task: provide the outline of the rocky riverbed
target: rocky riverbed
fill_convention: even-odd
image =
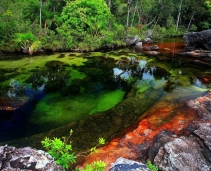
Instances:
[[[151,117],[150,115],[139,123],[138,127],[122,136],[111,141],[109,145],[100,148],[98,153],[93,154],[86,158],[86,160],[81,167],[85,164],[93,161],[94,160],[102,160],[108,164],[107,170],[117,171],[118,170],[133,170],[138,169],[146,171],[149,170],[143,166],[147,159],[151,160],[160,170],[165,171],[210,171],[211,165],[211,90],[204,96],[199,97],[194,100],[190,100],[185,103],[190,108],[185,111],[183,116],[181,115],[171,119],[167,124],[154,125],[149,122],[156,118],[154,114],[158,115],[158,112],[151,110]],[[170,110],[169,110],[160,108],[161,117],[168,117]],[[171,111],[177,110],[174,107]]]

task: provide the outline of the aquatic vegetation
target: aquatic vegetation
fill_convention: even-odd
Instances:
[[[105,111],[113,107],[121,101],[122,101],[123,97],[125,93],[125,92],[120,90],[116,90],[112,92],[108,92],[103,94],[98,98],[96,108],[95,108],[90,112],[89,113],[90,115],[96,113],[100,112]]]
[[[138,81],[137,84],[137,89],[138,89],[137,93],[139,93],[143,92],[147,90],[151,87],[151,80],[140,80],[142,81]]]

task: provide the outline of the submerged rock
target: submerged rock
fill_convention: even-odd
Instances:
[[[156,56],[162,54],[158,51],[154,51],[150,50],[152,51],[145,51],[144,53],[147,55]]]
[[[0,146],[0,165],[1,171],[34,171],[32,170],[41,171],[66,171],[59,165],[57,165],[53,158],[47,153],[41,150],[36,150],[29,147],[22,148],[18,148],[12,147],[6,145],[4,146]]]

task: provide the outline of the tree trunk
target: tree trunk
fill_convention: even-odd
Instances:
[[[133,25],[135,14],[137,10],[138,5],[138,1],[136,1],[136,5],[134,11],[132,20],[131,24],[131,28]]]
[[[108,0],[107,3],[110,10],[111,12],[111,3],[112,5],[111,0]]]
[[[188,26],[186,30],[188,31],[190,27],[192,21],[195,14],[195,11],[193,11],[193,12],[190,19]]]
[[[41,22],[42,18],[42,0],[40,0],[40,34],[42,30],[42,20]]]
[[[128,28],[129,24],[130,10],[131,10],[130,5],[132,1],[133,0],[128,0],[128,5],[127,3],[128,8],[127,15],[127,23],[126,25]]]
[[[181,0],[180,5],[178,16],[177,21],[176,30],[177,32],[178,28],[180,17],[181,12],[182,2],[184,0]]]

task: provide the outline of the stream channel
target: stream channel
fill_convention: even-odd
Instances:
[[[124,48],[116,50],[83,53],[75,52],[56,53],[30,56],[12,55],[0,56],[0,142],[2,145],[6,143],[17,147],[30,146],[37,148],[41,148],[41,141],[45,136],[54,137],[59,137],[68,135],[69,130],[74,129],[72,140],[76,151],[81,151],[96,145],[98,138],[102,137],[109,141],[119,135],[125,130],[129,128],[145,117],[147,111],[160,102],[161,105],[172,107],[172,105],[177,106],[177,111],[165,120],[157,118],[154,125],[169,122],[173,116],[184,110],[186,101],[197,97],[206,94],[210,85],[203,82],[205,75],[211,75],[211,71],[210,67],[194,62],[194,59],[183,56],[177,56],[176,53],[184,48],[184,43],[182,39],[168,39],[163,42],[157,43],[160,49],[161,54],[156,56],[145,55],[144,51],[135,52],[133,48]]]

